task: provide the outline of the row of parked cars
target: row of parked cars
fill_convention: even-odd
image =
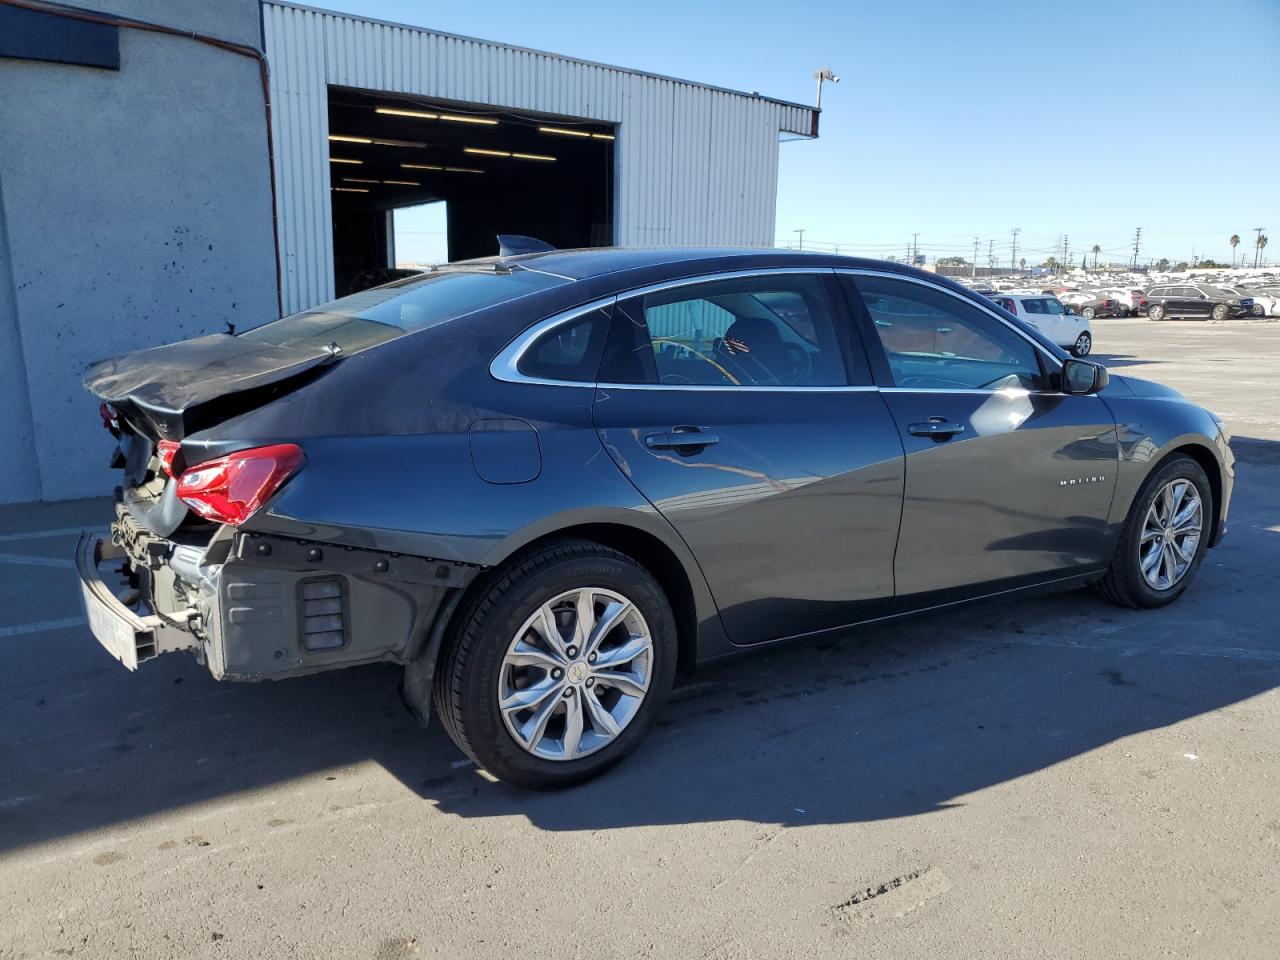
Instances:
[[[1230,318],[1280,316],[1280,287],[1250,287],[1234,284],[1183,281],[1159,284],[1146,288],[1116,288],[1084,290],[1050,287],[1037,292],[1047,295],[1051,294],[1084,318],[1145,316],[1152,320],[1171,318],[1209,318],[1221,320]],[[978,289],[987,296],[1007,295],[993,289]],[[1015,295],[1026,291],[1014,290]]]
[[[1077,356],[1085,356],[1091,351],[1093,340],[1091,321],[1097,318],[1142,316],[1154,321],[1174,318],[1222,320],[1249,317],[1280,317],[1280,278],[1266,275],[1243,282],[1231,276],[1189,279],[1169,279],[1142,287],[1132,283],[1109,286],[1073,286],[1059,283],[1035,290],[1016,280],[974,284],[974,289],[1012,314],[1033,325]]]

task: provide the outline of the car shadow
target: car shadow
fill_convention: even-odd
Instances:
[[[1116,368],[1132,366],[1156,366],[1160,361],[1147,358],[1141,358],[1130,355],[1095,352],[1089,355],[1088,359],[1101,363],[1108,368]]]
[[[545,830],[603,829],[700,821],[741,820],[787,825],[875,820],[944,812],[965,803],[968,794],[1034,773],[1130,735],[1165,727],[1269,691],[1280,684],[1280,638],[1266,628],[1272,573],[1280,564],[1280,469],[1272,462],[1243,466],[1229,538],[1208,557],[1193,588],[1173,606],[1145,612],[1114,609],[1084,590],[1025,600],[999,599],[768,650],[706,669],[676,694],[645,743],[627,762],[594,783],[556,794],[529,793],[495,782],[471,766],[435,724],[424,733],[398,702],[399,669],[388,664],[256,686],[217,684],[188,656],[167,656],[130,675],[94,645],[82,627],[52,631],[35,644],[5,641],[0,689],[0,852],[287,782],[356,776],[355,765],[376,762],[434,808],[458,817],[521,816]]]

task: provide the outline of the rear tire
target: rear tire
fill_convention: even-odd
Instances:
[[[1213,320],[1218,321],[1224,320],[1227,316],[1228,312],[1228,308],[1226,304],[1220,304],[1215,305],[1212,309],[1211,316]]]
[[[1096,317],[1096,310],[1092,307],[1084,307],[1080,315],[1085,319],[1090,321]]]
[[[1165,308],[1161,305],[1156,304],[1148,307],[1147,318],[1152,321],[1159,321],[1165,318]]]
[[[678,647],[675,623],[668,600],[652,575],[627,555],[588,541],[566,540],[547,545],[499,571],[468,606],[441,655],[435,678],[434,701],[443,726],[460,749],[499,779],[530,789],[553,789],[574,785],[602,774],[636,748],[663,707],[674,681]],[[617,605],[627,610],[594,645],[580,633],[584,597],[592,624],[605,624]],[[632,648],[644,651],[625,659]]]
[[[1115,552],[1105,575],[1095,586],[1096,592],[1112,603],[1133,608],[1156,608],[1171,603],[1185,591],[1194,577],[1208,544],[1215,510],[1208,478],[1199,464],[1189,456],[1179,454],[1168,459],[1147,478],[1134,499],[1120,533]],[[1160,516],[1162,507],[1155,502],[1166,497],[1166,491],[1172,491],[1172,513],[1166,525]],[[1192,504],[1191,489],[1199,503],[1198,520],[1192,515],[1179,527],[1174,523]],[[1168,529],[1189,531],[1198,522],[1194,542],[1189,533],[1176,534],[1172,540],[1151,532]],[[1185,561],[1186,551],[1191,552],[1191,560]],[[1165,552],[1165,541],[1172,552]]]

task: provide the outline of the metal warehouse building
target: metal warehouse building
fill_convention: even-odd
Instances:
[[[106,0],[70,7],[27,0],[0,0],[0,362],[0,402],[15,415],[9,458],[0,462],[0,503],[101,494],[110,482],[94,406],[77,382],[87,362],[115,353],[235,327],[242,329],[367,286],[395,262],[392,210],[437,201],[447,202],[449,259],[495,254],[497,233],[531,234],[558,246],[773,243],[779,138],[817,136],[817,112],[809,107],[552,54],[284,3],[249,0]]]

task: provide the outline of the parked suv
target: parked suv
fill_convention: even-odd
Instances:
[[[1156,321],[1168,318],[1210,318],[1217,320],[1250,316],[1252,312],[1254,301],[1250,298],[1241,298],[1226,290],[1206,284],[1186,284],[1158,285],[1147,292],[1146,317]]]
[[[220,680],[263,681],[382,661],[404,665],[403,700],[424,723],[434,707],[457,746],[498,777],[530,787],[565,786],[599,774],[634,749],[655,722],[677,675],[735,653],[986,596],[1091,583],[1109,601],[1141,609],[1174,602],[1225,529],[1234,472],[1227,438],[1214,416],[1166,387],[1131,379],[1066,354],[1041,332],[947,279],[895,264],[797,251],[599,249],[519,255],[446,266],[234,335],[211,335],[102,361],[87,371],[122,472],[110,536],[84,535],[76,556],[90,631],[129,669],[172,651],[190,651]],[[134,592],[110,589],[123,564]]]
[[[1069,350],[1077,357],[1083,357],[1090,353],[1092,348],[1092,334],[1091,325],[1088,318],[1063,305],[1056,297],[1047,295],[1012,295],[998,294],[990,298],[998,305],[1025,322],[1038,329],[1058,345]]]

